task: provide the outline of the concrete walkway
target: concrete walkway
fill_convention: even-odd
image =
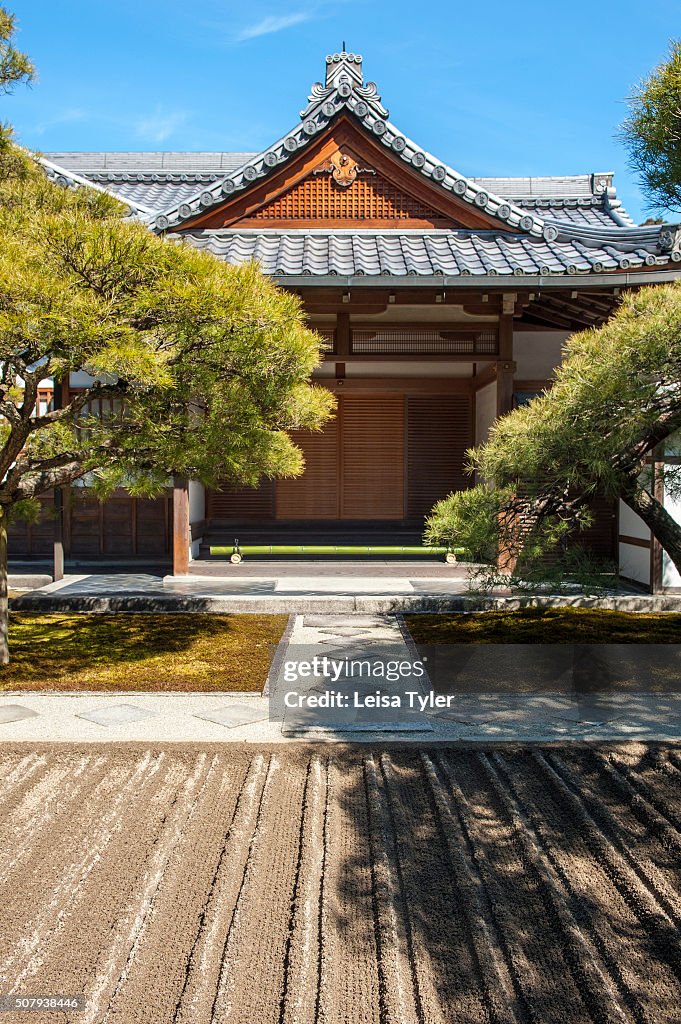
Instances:
[[[469,592],[466,567],[397,563],[391,567],[392,575],[382,575],[368,562],[345,564],[343,575],[336,574],[334,564],[325,564],[322,571],[312,571],[309,563],[301,562],[297,575],[290,575],[291,563],[286,563],[286,573],[278,563],[263,563],[261,576],[243,576],[238,565],[231,576],[159,576],[143,573],[93,574],[72,575],[14,599],[11,606],[16,610],[113,612],[118,611],[144,612],[271,613],[379,614],[401,612],[448,612],[500,607],[510,609],[528,606],[572,606],[610,608],[631,611],[681,611],[681,595],[667,594],[651,596],[632,591],[594,597],[572,594],[511,595],[503,592],[481,596]]]
[[[109,694],[87,693],[17,693],[4,693],[0,699],[0,743],[31,742],[207,742],[224,741],[262,744],[316,740],[323,742],[374,742],[387,740],[472,743],[509,742],[660,740],[681,742],[681,695],[642,693],[612,696],[600,704],[600,721],[587,711],[569,695],[544,693],[509,696],[491,695],[462,699],[454,709],[432,715],[423,729],[322,730],[287,729],[281,721],[269,721],[269,701],[259,695],[230,694],[128,693]]]

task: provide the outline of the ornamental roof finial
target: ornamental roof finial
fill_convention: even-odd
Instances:
[[[362,63],[362,56],[345,51],[345,42],[343,42],[343,51],[326,57],[326,74],[325,87],[335,87],[343,80],[349,81],[353,87],[362,86],[363,82]]]

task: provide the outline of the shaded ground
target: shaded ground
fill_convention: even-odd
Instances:
[[[405,620],[415,643],[422,645],[475,643],[496,644],[623,644],[629,643],[658,644],[681,644],[681,614],[670,613],[648,614],[581,608],[530,608],[519,611],[495,611],[472,614],[405,614]]]
[[[115,615],[11,613],[9,635],[11,664],[0,669],[0,690],[91,690],[184,691],[263,690],[273,646],[280,640],[287,622],[286,615],[119,614]]]
[[[376,1024],[643,1022],[677,1023],[681,994],[681,755],[678,747],[630,745],[617,748],[375,749],[304,747],[274,750],[239,747],[0,747],[0,992],[86,994],[86,1010],[69,1015],[30,1015],[37,1024],[53,1021],[171,1024],[321,1022]],[[6,1014],[7,1024],[21,1024],[26,1014]]]

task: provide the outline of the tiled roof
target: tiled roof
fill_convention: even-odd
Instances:
[[[47,153],[46,157],[51,163],[99,185],[122,200],[158,214],[193,197],[200,186],[213,185],[222,181],[225,175],[211,167],[211,161],[218,164],[222,160],[223,168],[233,167],[238,159],[252,159],[256,155],[231,153],[215,154],[190,153],[120,154],[121,161],[115,162],[116,153]],[[610,186],[611,197],[602,192],[592,193],[590,183],[598,176],[589,174],[567,178],[471,178],[480,186],[497,192],[502,198],[511,200],[528,212],[539,211],[542,217],[549,219],[554,217],[579,223],[612,225],[614,209],[627,224],[633,224],[614,196],[614,190]],[[190,157],[196,168],[189,171],[180,156]]]
[[[388,120],[388,112],[383,106],[375,84],[363,82],[361,56],[344,52],[326,58],[326,82],[313,85],[307,106],[301,113],[301,122],[274,144],[255,157],[244,160],[241,165],[211,184],[199,186],[193,196],[176,202],[152,220],[151,227],[158,231],[178,229],[185,222],[278,171],[308,146],[341,114],[351,117],[378,142],[444,193],[452,194],[503,224],[541,238],[544,224],[540,215],[527,212],[515,203],[487,190],[440,161],[410,139]]]
[[[41,157],[40,161],[48,178],[57,184],[71,188],[89,187],[97,189],[124,201],[129,205],[131,215],[136,216],[148,217],[151,212],[150,208],[133,198],[128,199],[116,194],[111,188],[91,180],[72,170],[56,164],[45,157]]]
[[[181,236],[197,248],[208,251],[234,265],[257,259],[264,273],[277,277],[298,276],[369,276],[498,275],[502,276],[588,274],[655,266],[681,261],[681,253],[656,252],[652,233],[646,238],[632,237],[626,249],[609,242],[597,246],[580,239],[547,241],[526,235],[463,231],[280,231],[276,230],[244,231],[225,229],[187,232]]]
[[[42,160],[51,178],[77,187],[89,183],[121,199],[154,230],[181,233],[186,222],[268,177],[297,155],[342,113],[356,121],[365,132],[439,189],[486,213],[499,226],[494,230],[405,231],[333,230],[237,230],[188,231],[183,234],[192,244],[235,264],[256,258],[265,272],[277,277],[351,275],[406,276],[455,275],[496,276],[596,274],[681,263],[681,227],[667,224],[638,228],[619,204],[610,172],[556,177],[465,177],[418,146],[391,124],[375,85],[363,81],[361,57],[344,52],[326,58],[326,82],[314,85],[299,124],[262,153],[114,153],[49,153]]]
[[[180,151],[132,152],[102,151],[65,152],[43,153],[48,160],[84,174],[110,172],[116,174],[128,172],[132,175],[157,172],[177,173],[210,172],[215,178],[240,166],[249,159],[254,158],[259,154],[244,152],[184,152]]]
[[[491,177],[483,177],[475,176],[471,179],[483,188],[517,199],[554,197],[561,198],[583,198],[602,194],[613,185],[613,172],[587,174],[562,176]]]

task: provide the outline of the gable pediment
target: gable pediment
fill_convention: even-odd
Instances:
[[[243,224],[335,227],[344,223],[351,227],[446,227],[516,233],[550,240],[558,235],[555,226],[447,166],[399,131],[389,120],[374,83],[363,81],[361,56],[344,52],[327,57],[326,81],[313,85],[307,106],[301,113],[301,122],[279,140],[220,179],[155,216],[152,227],[158,231],[232,228]],[[357,164],[361,170],[348,181],[339,180],[329,168],[333,159],[341,161],[338,172]],[[333,183],[316,181],[314,175],[332,174]]]
[[[325,162],[295,186],[269,202],[239,223],[244,226],[277,227],[329,226],[427,228],[452,226],[453,221],[424,200],[415,197],[375,169],[363,166],[348,150],[337,150],[330,162]],[[342,175],[351,175],[351,180],[343,180]],[[338,166],[333,165],[334,157]]]
[[[302,155],[269,176],[266,182],[255,181],[238,196],[226,199],[211,210],[184,223],[181,229],[240,227],[328,227],[421,228],[444,227],[488,230],[499,227],[499,222],[482,210],[473,208],[452,193],[447,194],[394,157],[347,119],[341,118]]]

